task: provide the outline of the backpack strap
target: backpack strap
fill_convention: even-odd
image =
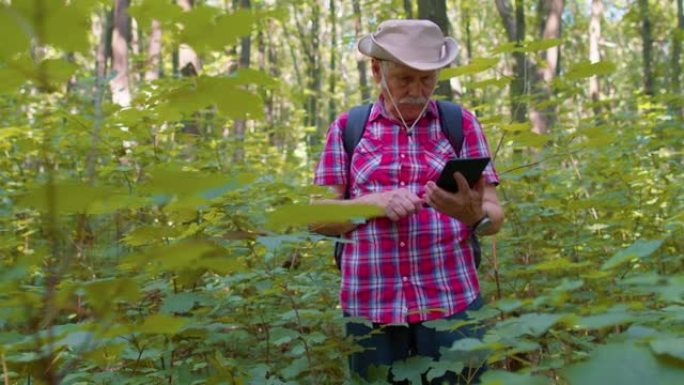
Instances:
[[[463,145],[464,139],[462,120],[462,109],[460,105],[452,102],[442,100],[438,100],[437,103],[439,113],[440,123],[442,131],[452,145],[457,157],[459,156]]]
[[[361,139],[371,111],[372,104],[366,104],[353,107],[349,110],[345,127],[342,133],[344,149],[347,156],[347,171],[348,180],[345,192],[344,199],[349,199],[350,195],[351,176],[350,175],[351,159],[355,149]]]

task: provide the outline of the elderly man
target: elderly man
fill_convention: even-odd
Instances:
[[[460,188],[456,194],[438,188],[434,181],[450,158],[490,157],[489,148],[480,124],[472,113],[462,109],[463,145],[458,154],[441,129],[437,102],[431,99],[438,80],[438,71],[456,58],[456,45],[453,39],[444,36],[438,26],[428,20],[389,20],[380,24],[377,31],[362,38],[358,43],[359,52],[371,58],[374,81],[381,86],[380,96],[372,106],[362,136],[351,157],[344,150],[343,135],[348,115],[344,112],[330,126],[322,155],[315,172],[314,183],[331,187],[340,199],[325,201],[341,204],[365,203],[379,206],[385,214],[362,223],[337,223],[319,225],[315,230],[323,234],[340,235],[352,241],[344,246],[341,257],[341,304],[346,317],[360,317],[370,321],[369,325],[349,322],[347,326],[348,335],[355,337],[364,350],[350,356],[352,374],[368,379],[371,365],[382,367],[418,355],[440,360],[440,348],[449,347],[460,338],[481,336],[481,331],[471,326],[444,331],[429,327],[423,322],[437,319],[458,320],[466,319],[465,311],[482,307],[474,258],[475,247],[470,240],[472,234],[487,235],[496,233],[502,225],[504,215],[496,193],[498,177],[492,163],[488,165],[479,181],[472,188],[459,172],[452,175]],[[436,384],[476,382],[481,370],[469,372],[449,372],[431,382]]]

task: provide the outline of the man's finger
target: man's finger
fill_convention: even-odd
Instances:
[[[464,193],[468,193],[470,189],[470,187],[465,177],[459,172],[455,172],[453,175],[454,179],[456,182],[458,186],[458,193],[460,194]]]

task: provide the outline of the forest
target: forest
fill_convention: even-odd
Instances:
[[[353,106],[374,101],[380,92],[371,75],[370,61],[358,53],[355,42],[387,19],[429,18],[458,43],[458,58],[442,71],[436,97],[456,101],[477,115],[486,133],[501,181],[497,189],[507,220],[497,236],[482,238],[483,259],[478,271],[486,307],[469,315],[488,325],[484,339],[462,339],[449,350],[457,357],[485,356],[488,369],[481,384],[631,385],[684,384],[684,98],[682,94],[682,49],[684,22],[682,0],[344,0],[0,0],[0,345],[0,384],[352,384],[346,357],[358,347],[346,337],[339,302],[340,275],[333,258],[334,239],[309,232],[308,224],[368,216],[368,208],[313,206],[310,199],[330,192],[311,183],[330,122]],[[393,365],[395,379],[417,383],[463,366],[416,357]],[[434,322],[434,328],[450,328],[447,322]]]

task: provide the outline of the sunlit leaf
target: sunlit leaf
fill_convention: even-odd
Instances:
[[[348,205],[326,204],[290,204],[278,208],[273,212],[269,214],[269,225],[277,228],[287,226],[298,226],[322,223],[337,223],[362,218],[368,218],[380,215],[384,212],[378,207],[373,205]]]
[[[455,68],[451,68],[445,69],[440,72],[440,80],[446,80],[458,76],[477,73],[485,71],[497,65],[499,61],[499,58],[474,58],[469,65],[462,66]]]
[[[405,380],[409,380],[410,383],[417,384],[421,384],[421,377],[422,373],[427,372],[432,362],[432,358],[421,356],[415,356],[402,361],[395,362],[392,367],[393,379],[398,381]]]
[[[678,360],[684,365],[684,337],[676,337],[672,336],[668,338],[660,338],[650,341],[649,344],[653,352],[659,355],[663,355],[674,358]]]
[[[481,385],[543,385],[552,383],[550,379],[543,376],[520,373],[516,373],[499,370],[488,370],[481,376]]]
[[[606,270],[614,268],[634,258],[642,259],[651,255],[662,245],[663,241],[661,240],[638,240],[625,249],[621,250],[613,255],[611,258],[602,265],[601,269]]]
[[[545,39],[543,40],[527,42],[522,50],[522,51],[527,52],[534,52],[539,51],[546,50],[550,48],[558,46],[562,43],[562,39]]]
[[[593,63],[586,61],[573,65],[565,76],[566,79],[571,80],[575,80],[588,77],[595,76],[602,76],[610,74],[615,72],[616,68],[615,64],[611,62],[604,61]]]
[[[682,383],[684,379],[684,368],[674,366],[656,358],[647,347],[628,341],[620,343],[615,343],[598,347],[585,362],[568,366],[561,371],[571,385],[604,385],[608,384],[637,385],[649,384],[658,385],[669,385]]]
[[[149,334],[168,334],[172,335],[177,333],[182,326],[186,324],[186,320],[181,318],[162,314],[154,314],[145,318],[144,322],[135,328],[137,332]]]
[[[47,212],[51,206],[57,214],[88,213],[90,209],[96,202],[106,200],[109,196],[121,194],[120,189],[104,186],[94,186],[87,184],[76,182],[60,182],[51,187],[47,185],[42,185],[32,188],[17,201],[22,207],[29,207],[40,211]]]
[[[28,52],[30,42],[29,33],[20,15],[16,13],[12,7],[4,3],[0,5],[0,36],[12,38],[5,38],[0,46],[0,61],[7,59],[17,53]]]

